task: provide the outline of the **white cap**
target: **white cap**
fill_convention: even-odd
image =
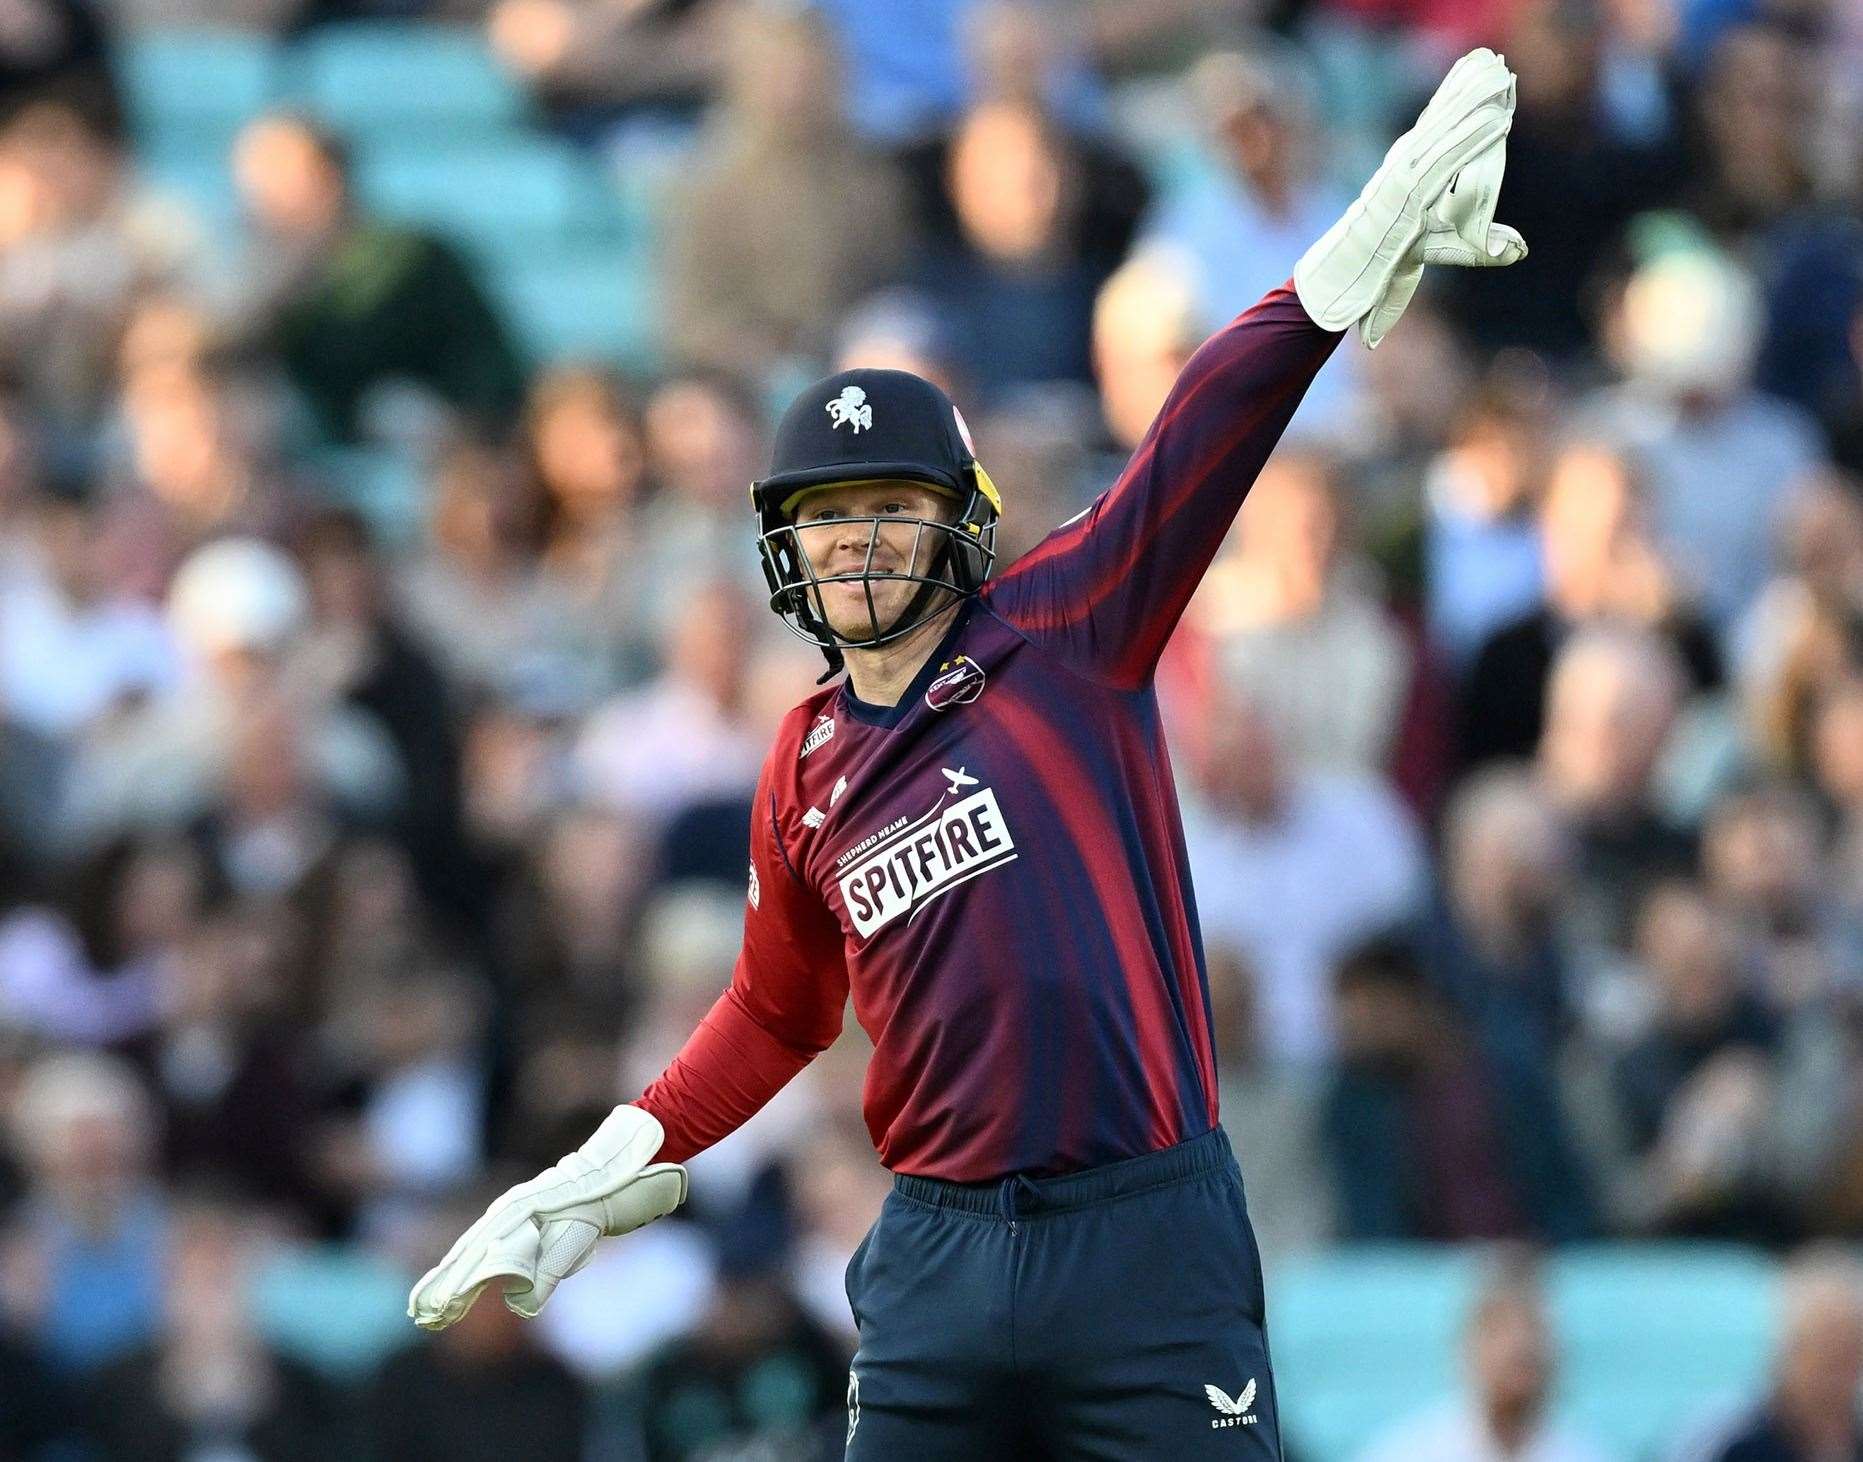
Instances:
[[[200,548],[182,564],[170,588],[168,610],[176,634],[186,650],[205,659],[232,651],[272,652],[280,649],[303,624],[308,609],[304,581],[292,560],[284,552],[256,538],[227,538]]]
[[[1625,290],[1622,318],[1626,362],[1633,375],[1670,392],[1701,391],[1719,394],[1738,390],[1748,378],[1758,349],[1763,318],[1757,291],[1749,275],[1725,256],[1706,250],[1685,250],[1665,254],[1636,270]]]

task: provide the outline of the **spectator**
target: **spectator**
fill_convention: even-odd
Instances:
[[[969,110],[951,136],[944,185],[958,228],[956,240],[942,246],[935,241],[920,260],[917,279],[948,323],[983,404],[993,404],[1014,387],[1038,383],[1090,381],[1093,297],[1113,265],[1086,256],[1077,224],[1082,201],[1081,158],[1052,118],[1026,103],[985,102]]]
[[[97,719],[139,696],[167,689],[179,672],[174,644],[157,611],[112,585],[95,538],[95,517],[81,502],[41,495],[22,505],[20,530],[0,574],[0,705],[16,724],[42,737],[57,741],[76,736]]]
[[[736,587],[719,582],[700,591],[690,601],[661,658],[667,668],[657,680],[598,709],[590,719],[577,748],[579,770],[589,794],[614,811],[663,823],[698,801],[726,797],[741,806],[754,784],[762,758],[757,735],[745,722],[751,608]]]
[[[122,1047],[149,1035],[174,997],[184,944],[192,937],[209,894],[210,875],[200,851],[185,839],[122,840],[101,849],[74,872],[65,908],[32,905],[14,912],[0,926],[0,1010],[5,1020],[57,1043]]]
[[[1271,1062],[1302,1064],[1323,1062],[1334,1048],[1326,981],[1342,956],[1372,934],[1405,921],[1420,910],[1425,868],[1420,839],[1407,811],[1388,786],[1364,774],[1296,768],[1256,708],[1224,698],[1211,707],[1196,814],[1185,831],[1193,873],[1202,895],[1198,912],[1209,945],[1237,958],[1252,980],[1251,1004],[1263,1054]]]
[[[197,1201],[176,1212],[164,1278],[163,1323],[153,1345],[115,1364],[100,1380],[88,1422],[93,1443],[105,1458],[146,1458],[153,1462],[181,1462],[211,1451],[241,1452],[279,1462],[312,1462],[343,1446],[335,1396],[310,1371],[279,1356],[256,1335],[250,1292],[263,1229],[252,1213]]]
[[[1447,282],[1446,298],[1452,319],[1484,349],[1524,346],[1557,362],[1577,362],[1593,345],[1585,308],[1600,262],[1611,257],[1632,214],[1650,209],[1672,194],[1678,172],[1668,138],[1627,139],[1613,124],[1603,98],[1603,12],[1546,0],[1533,0],[1513,8],[1505,24],[1504,49],[1519,76],[1518,104],[1507,148],[1506,216],[1533,245],[1525,280],[1466,277]],[[1585,197],[1586,207],[1574,210],[1571,199]]]
[[[825,356],[829,341],[825,329],[839,305],[857,300],[898,270],[904,259],[904,199],[898,179],[854,135],[843,118],[840,56],[820,15],[761,4],[735,17],[727,47],[723,88],[692,173],[675,193],[668,236],[667,336],[675,355],[685,363],[767,374],[793,359],[811,363]]]
[[[1813,55],[1786,28],[1768,24],[1747,24],[1728,29],[1713,47],[1695,96],[1696,157],[1689,209],[1730,245],[1738,247],[1812,200],[1814,180],[1808,149],[1812,94],[1817,72]]]
[[[1332,225],[1352,199],[1315,175],[1319,138],[1310,89],[1291,57],[1218,52],[1203,58],[1187,77],[1187,86],[1211,154],[1204,170],[1157,206],[1144,227],[1148,243],[1173,250],[1192,274],[1200,316],[1215,322],[1228,322],[1289,276],[1293,262]],[[1288,431],[1337,438],[1353,425],[1362,356],[1355,340],[1345,342],[1313,380]]]
[[[528,459],[546,516],[541,564],[547,579],[573,608],[591,658],[605,670],[603,681],[617,684],[642,677],[649,649],[638,640],[645,624],[650,593],[635,569],[640,551],[640,511],[648,487],[645,434],[639,411],[617,379],[601,370],[568,366],[543,375],[532,389],[524,429]]]
[[[127,160],[117,142],[69,103],[48,98],[15,112],[0,127],[0,189],[10,201],[0,225],[0,360],[68,452],[82,453],[83,436],[105,404],[117,334],[134,298],[142,291],[183,281],[195,265],[192,230],[174,216],[133,200],[126,185]]]
[[[1605,1454],[1552,1419],[1551,1402],[1556,1375],[1556,1360],[1544,1298],[1535,1265],[1525,1254],[1505,1253],[1493,1263],[1470,1310],[1464,1333],[1464,1362],[1468,1379],[1468,1394],[1394,1426],[1361,1454],[1360,1462],[1410,1462],[1427,1457],[1434,1462],[1602,1462]]]
[[[1759,755],[1778,770],[1799,771],[1806,766],[1811,715],[1821,694],[1863,664],[1863,501],[1849,479],[1832,474],[1812,478],[1793,498],[1785,524],[1781,570],[1767,585],[1738,629],[1738,668],[1748,725]]]
[[[1572,882],[1573,848],[1567,831],[1526,769],[1506,768],[1481,773],[1465,781],[1446,812],[1441,889],[1425,928],[1422,946],[1431,974],[1465,1022],[1494,1080],[1506,1127],[1508,1168],[1537,1233],[1552,1242],[1586,1238],[1596,1232],[1599,1221],[1561,1095],[1560,1054],[1590,992],[1581,985],[1581,962],[1558,917]]]
[[[149,1047],[152,1084],[164,1118],[163,1168],[171,1177],[215,1187],[247,1201],[292,1205],[302,1214],[324,1215],[324,1196],[313,1166],[313,1126],[319,1095],[304,1017],[309,995],[301,975],[301,931],[285,907],[254,902],[226,907],[197,925],[177,964],[177,977],[160,1031]]]
[[[1489,769],[1464,781],[1444,814],[1443,877],[1432,924],[1433,972],[1466,1015],[1530,1031],[1546,1042],[1556,1042],[1571,1021],[1578,996],[1569,948],[1558,921],[1574,873],[1575,849],[1566,827],[1528,770],[1510,767]]]
[[[1461,414],[1446,448],[1431,461],[1424,485],[1426,518],[1422,545],[1427,627],[1435,645],[1459,679],[1493,633],[1535,607],[1543,589],[1541,529],[1535,518],[1548,464],[1545,438],[1553,413],[1546,386],[1526,379],[1489,381]]]
[[[576,649],[572,605],[561,586],[542,575],[540,561],[546,513],[513,461],[499,449],[469,440],[450,444],[434,462],[425,537],[416,553],[402,555],[395,566],[397,582],[411,625],[452,681],[473,693],[505,682],[515,670],[559,663]]]
[[[116,1058],[90,1054],[63,1054],[41,1058],[28,1071],[12,1103],[12,1137],[29,1179],[25,1199],[12,1214],[4,1244],[4,1299],[8,1312],[58,1373],[73,1380],[92,1378],[99,1369],[152,1339],[159,1321],[161,1258],[169,1228],[168,1201],[154,1177],[157,1115],[130,1067]]]
[[[806,1314],[781,1277],[781,1227],[771,1232],[772,1218],[758,1213],[760,1196],[755,1189],[749,1205],[728,1226],[724,1239],[724,1283],[690,1334],[674,1339],[646,1364],[642,1378],[642,1422],[648,1462],[689,1462],[731,1451],[802,1457],[817,1455],[846,1439],[847,1350]]]
[[[1338,1057],[1325,1091],[1321,1129],[1337,1208],[1337,1236],[1344,1240],[1460,1240],[1525,1236],[1530,1222],[1509,1173],[1504,1122],[1495,1084],[1458,1018],[1430,989],[1414,952],[1401,943],[1383,938],[1350,952],[1337,967],[1334,986]]]
[[[387,1360],[370,1384],[360,1406],[361,1455],[384,1462],[489,1462],[518,1455],[582,1456],[593,1410],[588,1388],[555,1359],[537,1349],[533,1331],[501,1304],[481,1305],[437,1339],[403,1351]],[[468,1222],[481,1208],[461,1204],[458,1216]],[[436,1232],[448,1226],[436,1220]]]
[[[1351,553],[1345,541],[1335,467],[1324,457],[1283,448],[1269,461],[1244,504],[1234,536],[1199,588],[1185,621],[1194,645],[1202,644],[1212,679],[1248,697],[1269,718],[1276,740],[1305,766],[1378,774],[1391,758],[1412,669],[1410,649],[1378,599],[1366,565]]]
[[[1676,881],[1653,890],[1640,911],[1635,947],[1648,984],[1651,1009],[1645,1031],[1611,1058],[1606,1110],[1587,1117],[1588,1141],[1617,1226],[1633,1231],[1775,1240],[1790,1231],[1792,1196],[1778,1185],[1774,1103],[1780,1074],[1781,1025],[1753,987],[1730,922],[1692,885]]]
[[[700,581],[723,575],[743,585],[762,584],[761,558],[743,517],[745,486],[757,473],[764,444],[765,420],[756,394],[738,377],[716,371],[667,376],[649,398],[645,414],[649,471],[658,489],[641,514],[641,551],[634,568],[649,605],[641,631],[663,644],[675,612],[671,597],[654,592],[651,586]]]
[[[405,628],[389,589],[391,570],[361,515],[344,508],[317,513],[298,533],[297,547],[310,602],[304,656],[328,701],[371,721],[386,736],[402,769],[404,793],[395,827],[406,845],[426,896],[472,927],[479,900],[478,870],[460,849],[460,748],[450,712],[450,691],[437,661]]]
[[[1702,831],[1701,866],[1710,896],[1731,915],[1768,970],[1776,1002],[1789,1008],[1818,993],[1828,977],[1822,968],[1820,942],[1826,915],[1823,860],[1823,833],[1813,803],[1797,786],[1772,782],[1728,794],[1711,806]]]
[[[0,118],[49,99],[69,105],[100,129],[110,132],[120,125],[121,104],[108,60],[111,26],[97,9],[81,0],[21,0],[0,43]]]
[[[1659,805],[1653,781],[1681,703],[1682,669],[1672,650],[1663,641],[1641,633],[1613,629],[1588,631],[1567,642],[1555,660],[1548,684],[1546,722],[1536,758],[1547,794],[1575,832],[1580,870],[1571,908],[1579,937],[1594,945],[1624,947],[1633,911],[1651,882],[1691,867],[1694,842],[1686,830],[1673,824]]]
[[[369,406],[373,389],[391,383],[414,382],[472,420],[493,422],[519,404],[519,363],[505,327],[462,258],[439,238],[370,220],[353,195],[347,151],[334,135],[301,118],[275,114],[251,124],[239,137],[233,166],[254,235],[252,250],[241,267],[230,306],[234,338],[254,349],[275,350],[327,436],[346,442],[370,433]]]
[[[1552,465],[1539,515],[1545,590],[1543,603],[1497,628],[1478,650],[1461,697],[1460,758],[1467,767],[1495,758],[1527,756],[1544,730],[1546,685],[1561,644],[1588,626],[1618,624],[1646,630],[1667,640],[1686,664],[1693,690],[1712,690],[1720,684],[1722,664],[1711,632],[1695,613],[1644,522],[1643,491],[1633,464],[1618,453],[1588,444],[1565,449]]]
[[[1863,1417],[1856,1400],[1859,1377],[1863,1375],[1863,1307],[1855,1261],[1840,1252],[1815,1248],[1796,1257],[1781,1279],[1782,1324],[1770,1392],[1753,1412],[1680,1452],[1677,1462],[1811,1462],[1815,1458],[1852,1459],[1863,1456]]]
[[[322,1056],[353,1113],[325,1123],[321,1144],[326,1173],[354,1208],[358,1232],[392,1251],[421,1237],[428,1203],[468,1182],[482,1167],[485,1083],[481,1062],[484,990],[462,971],[430,966],[346,982],[343,1016],[325,1029]]]
[[[647,117],[682,123],[696,115],[715,90],[722,70],[731,7],[717,0],[667,6],[643,6],[631,0],[500,0],[487,11],[487,37],[500,60],[526,84],[554,123],[576,135],[598,137],[630,118]]]
[[[1642,264],[1627,281],[1611,315],[1613,354],[1624,379],[1579,408],[1585,427],[1633,451],[1647,479],[1654,528],[1682,574],[1701,589],[1703,609],[1724,636],[1760,590],[1791,488],[1821,462],[1823,446],[1814,426],[1798,409],[1759,394],[1751,385],[1760,321],[1752,279],[1730,259],[1707,250],[1671,251]]]

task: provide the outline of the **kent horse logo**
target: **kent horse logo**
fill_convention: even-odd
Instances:
[[[827,403],[825,408],[831,418],[833,428],[837,429],[845,425],[851,425],[856,436],[864,429],[871,429],[873,424],[872,406],[866,404],[866,393],[861,387],[850,385],[843,388],[837,399]]]
[[[985,675],[981,668],[964,655],[940,667],[941,672],[927,687],[924,698],[930,709],[940,711],[976,700],[984,689]]]
[[[961,783],[955,781],[927,814],[915,820],[899,819],[841,854],[837,860],[839,889],[857,935],[864,938],[903,916],[910,921],[926,904],[964,882],[1019,856],[992,789],[986,787],[953,801],[958,786],[977,782],[960,771]]]

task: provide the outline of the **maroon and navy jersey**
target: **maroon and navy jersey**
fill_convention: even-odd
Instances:
[[[896,706],[864,704],[845,682],[816,693],[784,719],[756,790],[744,946],[730,987],[671,1066],[639,1099],[668,1131],[662,1160],[682,1160],[731,1132],[840,1034],[847,997],[874,1046],[864,1092],[865,1121],[884,1164],[897,1172],[960,1181],[1062,1173],[1151,1152],[1207,1132],[1218,1118],[1209,993],[1177,802],[1152,677],[1162,649],[1301,395],[1340,337],[1314,325],[1285,286],[1217,333],[1194,355],[1118,483],[960,607],[941,641]]]

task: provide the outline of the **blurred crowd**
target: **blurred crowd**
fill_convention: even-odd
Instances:
[[[398,1318],[400,1293],[498,1189],[552,1161],[657,1073],[729,977],[740,926],[749,793],[775,723],[822,669],[765,608],[746,497],[775,411],[801,382],[852,363],[912,368],[953,393],[1009,506],[1001,544],[1011,559],[1109,485],[1196,343],[1292,272],[1456,53],[1491,41],[1520,77],[1501,214],[1533,248],[1518,268],[1436,278],[1377,353],[1349,338],[1318,380],[1194,602],[1160,672],[1216,1006],[1223,1103],[1269,1263],[1346,1242],[1716,1237],[1786,1251],[1863,1234],[1863,162],[1863,12],[1834,0],[507,0],[492,4],[0,0],[0,1458],[753,1458],[837,1456],[852,1326],[840,1274],[887,1188],[857,1115],[864,1056],[857,1027],[733,1139],[694,1162],[690,1212],[605,1250],[531,1327],[491,1303],[431,1342]],[[535,126],[571,139],[617,176],[652,159],[658,370],[530,356],[458,240],[370,214],[341,135],[304,113],[253,118],[230,154],[243,220],[230,235],[144,185],[113,62],[124,38],[176,23],[306,29],[375,17],[474,30],[532,95]],[[1776,1385],[1704,1458],[1862,1457],[1856,1277],[1824,1253],[1801,1262]],[[1531,1438],[1545,1394],[1532,1278],[1516,1263],[1475,1310],[1470,1353],[1491,1434]],[[418,476],[413,513],[382,513],[342,471],[355,447],[395,452]]]

